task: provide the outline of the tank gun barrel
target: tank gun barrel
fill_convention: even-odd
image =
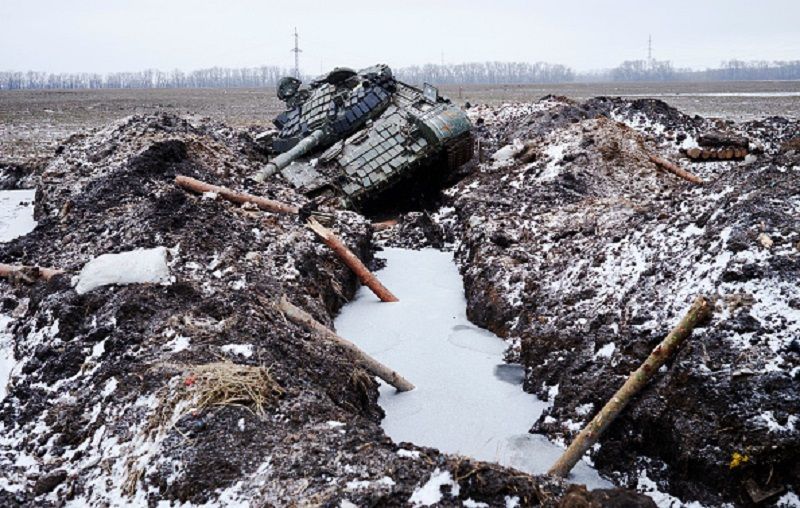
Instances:
[[[261,182],[283,169],[295,160],[318,147],[322,142],[325,136],[325,131],[322,129],[318,129],[299,141],[293,148],[277,156],[269,162],[259,171],[253,176],[256,181]]]

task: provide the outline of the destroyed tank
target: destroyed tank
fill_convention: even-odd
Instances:
[[[274,119],[277,130],[271,141],[271,150],[275,156],[254,176],[259,182],[279,172],[294,186],[310,197],[338,198],[344,206],[356,208],[406,180],[416,178],[443,177],[472,159],[473,145],[470,121],[462,110],[440,95],[436,87],[426,84],[420,89],[396,80],[388,66],[378,65],[357,72],[347,68],[338,68],[304,86],[298,79],[288,77],[281,80],[276,93],[288,108]]]

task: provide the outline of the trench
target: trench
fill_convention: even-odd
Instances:
[[[543,436],[527,432],[549,404],[522,390],[523,367],[502,361],[506,345],[501,338],[468,322],[462,280],[451,254],[433,249],[416,250],[388,248],[378,255],[386,259],[386,267],[378,273],[379,279],[399,297],[399,303],[383,304],[365,287],[360,288],[355,298],[342,309],[334,324],[338,333],[351,340],[368,353],[397,371],[417,386],[412,392],[398,393],[389,385],[381,383],[378,401],[386,415],[382,422],[383,430],[396,442],[408,442],[511,467],[532,474],[544,474],[564,450]],[[569,480],[592,488],[613,487],[584,461],[575,467]]]
[[[33,230],[36,225],[34,218],[34,206],[35,190],[6,190],[0,192],[0,242],[8,242]],[[7,330],[12,320],[11,316],[0,312],[0,404],[4,398],[8,382],[16,364],[12,336]]]

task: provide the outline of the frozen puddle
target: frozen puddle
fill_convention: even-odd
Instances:
[[[506,344],[497,336],[470,323],[466,316],[466,305],[461,278],[450,254],[431,249],[419,251],[388,248],[380,256],[387,259],[387,267],[379,272],[380,280],[400,299],[399,303],[382,303],[367,289],[362,286],[353,302],[345,306],[335,322],[337,332],[403,375],[418,387],[413,391],[399,394],[389,385],[381,384],[379,403],[386,413],[383,426],[387,434],[397,442],[405,441],[508,466],[533,474],[544,474],[564,450],[542,436],[529,434],[528,431],[548,404],[522,390],[522,371],[520,367],[505,364],[502,357]],[[575,467],[571,480],[593,488],[613,486],[582,461]]]
[[[28,233],[34,229],[36,223],[33,217],[35,190],[11,190],[9,191],[0,191],[0,242],[6,242]],[[12,337],[6,330],[11,321],[10,316],[0,315],[0,402],[5,397],[7,384],[16,361],[14,357]]]
[[[36,224],[33,217],[35,190],[9,190],[7,191],[0,191],[0,242],[6,242],[28,233],[33,230]]]

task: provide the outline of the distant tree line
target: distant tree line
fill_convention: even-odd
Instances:
[[[537,83],[560,83],[573,81],[575,77],[574,71],[566,66],[541,62],[534,63],[516,62],[478,62],[474,63],[452,64],[439,65],[431,64],[420,66],[412,66],[399,69],[394,72],[400,80],[411,83],[418,84],[425,82],[441,85],[452,84],[514,84]]]
[[[753,61],[747,62],[739,60],[730,60],[722,63],[720,69],[710,69],[696,73],[705,79],[712,80],[795,80],[800,79],[800,60],[790,61],[778,61],[774,62],[760,61]]]
[[[218,67],[196,70],[188,73],[178,70],[167,72],[152,69],[136,72],[119,72],[106,74],[82,73],[8,72],[0,72],[0,89],[97,89],[102,88],[121,89],[144,88],[225,88],[246,87],[251,88],[275,86],[280,78],[290,74],[290,70],[274,66],[263,66],[252,68],[222,68]]]
[[[676,79],[677,74],[670,61],[644,60],[636,60],[632,61],[626,61],[610,71],[610,75],[611,81],[671,81]]]
[[[716,69],[697,70],[687,69],[675,69],[670,61],[644,60],[624,61],[620,66],[603,73],[597,73],[589,75],[578,76],[578,80],[597,81],[737,81],[760,80],[795,80],[800,79],[800,61],[775,61],[777,62],[731,60],[722,62],[721,66]]]
[[[0,89],[78,89],[123,88],[247,88],[275,86],[281,77],[293,74],[291,70],[272,66],[253,68],[214,68],[197,70],[187,73],[177,70],[166,72],[151,69],[138,72],[125,72],[105,74],[87,73],[0,72]],[[551,83],[573,81],[575,72],[562,65],[544,63],[498,62],[486,62],[446,65],[429,65],[406,67],[395,71],[400,80],[419,84],[426,82],[440,84]]]
[[[624,62],[614,69],[590,73],[577,74],[570,68],[559,64],[514,62],[483,62],[456,64],[412,66],[394,70],[397,78],[415,84],[427,82],[439,85],[454,84],[509,84],[581,82],[596,81],[685,81],[800,80],[800,60],[775,62],[730,60],[723,62],[719,68],[702,70],[675,69],[670,61],[644,60],[633,60]],[[273,66],[249,68],[213,68],[196,70],[188,73],[178,70],[167,72],[152,69],[136,72],[121,72],[105,74],[87,73],[0,72],[0,90],[25,89],[172,88],[245,88],[274,87],[281,77],[293,74],[290,69]]]

